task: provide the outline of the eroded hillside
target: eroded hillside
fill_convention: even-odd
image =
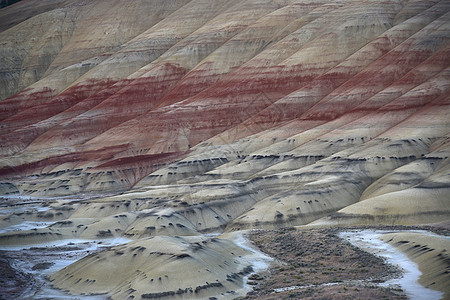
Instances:
[[[206,233],[258,228],[270,229],[309,224],[318,225],[395,224],[410,225],[448,221],[450,213],[450,1],[387,0],[382,2],[363,0],[329,1],[286,0],[181,0],[87,1],[56,1],[22,1],[0,10],[0,193],[4,197],[27,196],[45,199],[46,210],[9,215],[0,220],[2,226],[29,221],[57,222],[46,228],[1,234],[0,241],[7,244],[23,244],[44,239],[49,241],[67,238],[124,237],[135,239],[139,248],[155,236],[164,236],[176,255],[189,244],[201,243],[201,237],[180,240],[172,236],[199,236]],[[123,287],[105,288],[100,278],[93,284],[58,278],[57,285],[76,291],[110,293],[123,297]],[[133,289],[145,295],[145,287],[136,280]],[[154,293],[170,290],[173,286],[168,284]],[[217,245],[212,244],[205,253],[211,254]],[[230,266],[229,274],[243,271]]]

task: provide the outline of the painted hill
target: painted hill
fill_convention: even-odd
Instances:
[[[48,199],[46,211],[11,215],[0,220],[1,225],[40,220],[59,222],[33,232],[0,234],[0,242],[18,245],[35,238],[52,240],[64,237],[126,236],[146,243],[151,236],[195,236],[203,233],[255,228],[278,228],[297,225],[412,224],[435,223],[450,220],[450,2],[433,0],[385,1],[351,0],[342,1],[298,0],[157,0],[110,1],[74,0],[42,1],[24,0],[0,10],[0,193],[3,197],[28,196]],[[88,292],[105,292],[104,286],[90,285]],[[183,242],[167,238],[173,244]]]

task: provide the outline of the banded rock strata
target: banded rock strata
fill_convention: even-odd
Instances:
[[[407,224],[437,223],[448,220],[450,211],[450,91],[450,2],[434,0],[340,1],[274,0],[184,0],[82,1],[23,1],[0,10],[0,192],[4,197],[21,196],[44,198],[48,210],[8,215],[0,220],[2,226],[35,220],[53,222],[48,228],[0,234],[0,241],[8,245],[69,238],[127,237],[145,243],[153,236],[200,236],[204,233],[256,228],[275,228],[302,225]],[[124,295],[116,289],[106,289],[97,284],[82,287],[72,281],[71,291]],[[155,293],[140,285],[135,295]],[[68,288],[67,283],[55,278],[55,285]]]
[[[450,240],[439,238],[439,236],[429,235],[422,233],[391,233],[383,236],[382,239],[387,242],[400,249],[410,257],[414,261],[418,264],[419,268],[423,275],[420,277],[419,282],[424,286],[429,287],[433,287],[444,292],[443,298],[449,298],[450,289],[448,285],[449,277],[448,269],[450,268],[448,253]]]

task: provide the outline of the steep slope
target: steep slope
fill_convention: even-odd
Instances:
[[[330,2],[310,1],[197,1],[126,3],[58,3],[61,7],[42,13],[0,33],[11,41],[3,44],[3,50],[17,52],[18,57],[3,65],[6,70],[12,70],[12,61],[23,61],[20,77],[7,83],[28,88],[2,101],[2,188],[5,194],[16,193],[46,196],[106,192],[154,193],[162,183],[175,187],[188,184],[194,190],[205,184],[214,191],[230,185],[242,195],[234,201],[235,192],[223,200],[240,202],[243,207],[232,218],[211,226],[226,226],[230,220],[242,227],[304,224],[343,208],[362,207],[367,211],[369,199],[385,196],[369,193],[384,188],[397,192],[398,182],[390,183],[397,169],[410,164],[426,168],[422,180],[442,180],[443,196],[436,196],[445,202],[447,146],[444,139],[448,133],[449,49],[448,43],[449,5],[447,1],[390,1],[383,4],[363,1]],[[65,37],[58,28],[56,35],[65,42],[53,47],[51,38],[33,31],[35,18],[55,19],[46,15],[61,12],[65,21],[72,12],[70,33]],[[27,61],[43,51],[50,57],[46,64],[32,64],[42,67],[45,73],[26,83]],[[27,50],[22,54],[11,45],[21,32],[44,37],[42,48],[26,43]],[[137,25],[125,16],[144,12],[148,8],[151,15]],[[105,4],[110,10],[90,22],[95,10],[104,11]],[[97,62],[81,70],[76,68],[95,58]],[[38,27],[52,32],[54,23]],[[181,192],[174,196],[182,202],[185,195]],[[113,26],[127,28],[122,35]],[[441,211],[437,220],[447,217],[447,212]],[[438,152],[432,145],[442,139]],[[196,201],[205,202],[201,195]]]
[[[450,2],[437,0],[383,1],[234,0],[32,1],[23,1],[0,10],[0,194],[6,199],[25,196],[42,201],[45,208],[0,216],[1,228],[26,221],[53,223],[48,227],[0,234],[1,244],[20,245],[63,239],[131,238],[137,246],[156,247],[153,243],[168,243],[178,250],[197,241],[212,242],[202,234],[254,228],[268,229],[302,225],[410,225],[448,221],[450,213],[450,58]],[[92,267],[92,263],[127,265],[128,254],[115,256],[114,249],[86,259],[54,276],[55,285],[77,293],[107,293],[121,300],[130,289],[150,298],[160,293],[183,291],[186,297],[198,297],[188,289],[205,286],[202,280],[177,287],[178,276],[157,289],[145,287],[139,274],[131,282],[106,286]],[[204,297],[242,288],[242,278],[233,283],[219,272],[207,282],[218,280],[223,285],[201,288]],[[195,259],[206,263],[217,249],[213,247]],[[175,274],[180,261],[168,259],[166,268]],[[138,268],[151,269],[150,260],[143,260]],[[236,268],[227,269],[228,274],[242,272]],[[138,266],[129,263],[130,275]],[[232,244],[223,245],[227,249],[234,249]]]

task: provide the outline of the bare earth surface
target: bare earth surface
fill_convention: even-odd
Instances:
[[[52,298],[48,282],[58,289],[90,298],[133,299],[157,297],[192,299],[232,299],[246,295],[252,262],[244,258],[253,254],[225,236],[258,229],[251,237],[262,250],[282,261],[261,280],[255,274],[249,282],[257,288],[252,298],[403,298],[399,291],[376,288],[376,284],[392,275],[392,270],[379,259],[354,248],[336,236],[337,230],[317,228],[376,228],[389,225],[408,226],[435,223],[448,229],[450,210],[450,0],[26,0],[0,9],[0,245],[3,274],[0,295],[10,298]],[[396,232],[373,240],[415,262],[423,275],[419,281],[425,288],[450,298],[450,240],[421,232]],[[282,228],[309,226],[308,230],[290,231]],[[275,288],[291,288],[272,294]]]
[[[249,283],[255,285],[255,289],[244,299],[287,299],[291,298],[314,299],[407,299],[401,289],[380,287],[378,284],[387,280],[401,275],[398,269],[391,265],[386,264],[383,259],[363,251],[338,237],[337,234],[343,229],[300,229],[289,228],[278,230],[258,230],[252,231],[249,237],[261,250],[279,261],[278,265],[274,266],[267,272],[249,279]],[[405,227],[395,226],[388,229],[412,229],[412,227]]]
[[[32,283],[31,276],[27,275],[16,270],[11,266],[7,258],[4,257],[4,252],[0,250],[0,299],[12,299],[16,298],[22,294]]]
[[[275,259],[269,269],[252,274],[245,280],[248,286],[254,288],[243,299],[358,299],[408,299],[401,288],[393,287],[388,288],[380,286],[382,282],[401,276],[400,270],[395,266],[388,264],[381,258],[359,249],[340,237],[339,233],[348,230],[369,229],[374,227],[330,228],[291,228],[273,230],[251,230],[247,236],[255,247]],[[69,299],[73,296],[52,289],[50,284],[42,273],[52,274],[49,269],[61,269],[61,261],[76,260],[86,255],[112,249],[100,241],[95,249],[88,243],[77,244],[69,243],[65,246],[47,247],[33,247],[23,250],[0,251],[0,272],[1,276],[0,299],[9,299],[48,295],[56,295]],[[387,226],[374,228],[393,231],[422,230],[434,231],[442,236],[449,236],[449,229],[441,224],[434,226]],[[99,295],[94,299],[107,299],[108,295]],[[177,296],[168,295],[163,299],[170,299]],[[446,277],[441,277],[445,285]],[[14,262],[14,269],[9,263]]]

